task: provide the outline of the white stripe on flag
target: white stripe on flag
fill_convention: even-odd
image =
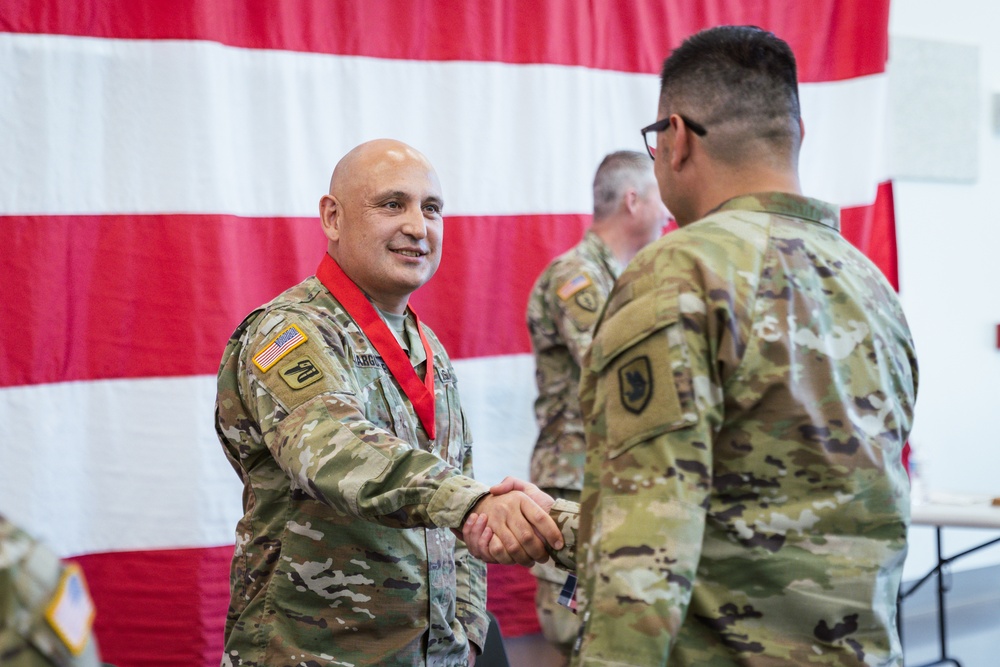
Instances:
[[[37,385],[0,389],[0,423],[4,424],[4,460],[0,468],[0,510],[21,525],[30,526],[62,556],[107,551],[225,545],[233,543],[236,523],[241,515],[241,483],[226,459],[213,427],[215,377],[193,377],[114,380]],[[530,453],[535,436],[532,406],[534,395],[533,363],[529,354],[456,361],[455,365],[464,407],[475,437],[476,474],[491,484],[510,474],[526,478]]]
[[[605,153],[622,148],[643,150],[638,129],[655,119],[658,77],[564,66],[458,62],[419,62],[231,48],[208,42],[110,40],[46,35],[0,34],[0,89],[19,93],[0,96],[0,119],[18,119],[18,126],[0,135],[0,214],[196,213],[225,213],[250,216],[314,216],[336,160],[360,141],[383,136],[402,138],[427,154],[440,173],[449,214],[587,213],[591,210],[593,169]],[[802,167],[805,190],[812,195],[847,206],[871,203],[877,183],[885,179],[883,153],[885,75],[801,86],[807,132]]]

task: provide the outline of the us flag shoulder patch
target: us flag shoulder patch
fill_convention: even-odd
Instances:
[[[306,341],[308,337],[294,324],[286,328],[273,340],[253,357],[253,363],[264,373],[287,354]]]
[[[590,277],[586,273],[581,273],[561,286],[557,292],[558,296],[563,300],[567,300],[575,294],[592,284]]]
[[[46,610],[45,617],[55,633],[75,657],[81,655],[89,640],[91,629],[95,614],[95,607],[83,578],[82,572],[78,565],[72,564],[67,567],[62,576],[56,592]]]

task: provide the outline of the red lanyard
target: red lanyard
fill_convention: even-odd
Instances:
[[[421,382],[399,342],[364,294],[327,253],[316,272],[316,276],[361,328],[364,334],[379,353],[412,405],[429,438],[435,439],[435,410],[433,354],[416,313],[411,309],[426,356],[426,367],[425,380]]]

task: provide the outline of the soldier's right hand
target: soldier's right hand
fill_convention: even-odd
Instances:
[[[526,494],[520,491],[511,491],[502,495],[486,495],[474,506],[466,525],[476,521],[476,515],[486,515],[486,527],[492,532],[487,555],[474,544],[467,544],[474,555],[489,562],[528,565],[547,560],[546,542],[557,550],[563,545],[561,532],[548,513]]]

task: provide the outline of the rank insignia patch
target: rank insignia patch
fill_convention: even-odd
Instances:
[[[300,389],[312,384],[322,378],[323,373],[309,357],[301,357],[280,368],[279,373],[283,380],[294,390]]]
[[[653,388],[653,381],[650,362],[645,354],[632,360],[620,368],[618,372],[620,385],[620,395],[622,403],[626,410],[635,414],[640,414],[647,406],[652,396]]]
[[[285,329],[273,340],[253,357],[253,362],[261,371],[265,372],[287,354],[307,340],[307,336],[294,324]]]
[[[584,273],[580,273],[572,279],[561,286],[557,291],[557,295],[564,301],[569,299],[574,295],[592,284],[590,277]]]
[[[77,656],[81,655],[88,642],[95,613],[95,608],[78,565],[69,565],[64,572],[54,596],[45,613],[45,618],[61,641],[65,644],[72,654]]]
[[[588,289],[580,292],[576,296],[575,301],[581,308],[589,312],[593,312],[597,310],[597,299],[593,290]]]

